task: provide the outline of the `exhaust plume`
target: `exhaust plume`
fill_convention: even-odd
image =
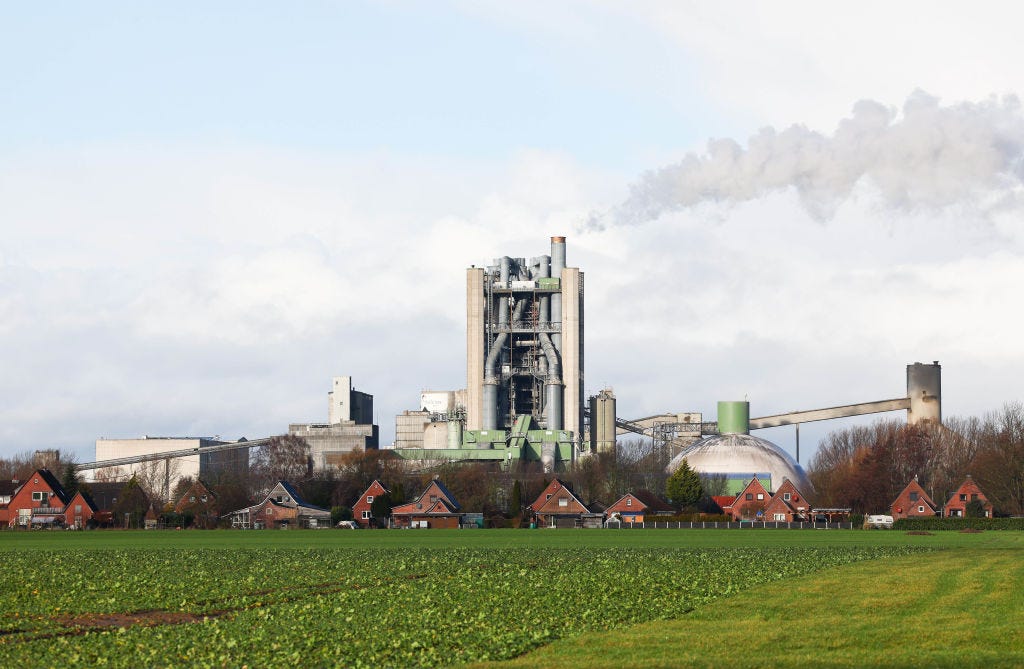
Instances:
[[[906,100],[901,113],[876,101],[862,100],[854,105],[851,117],[843,119],[830,137],[796,124],[782,131],[767,127],[749,139],[745,148],[732,139],[710,140],[703,155],[689,154],[679,162],[646,173],[630,189],[630,197],[606,213],[592,213],[586,227],[593,229],[644,223],[672,211],[709,203],[730,206],[793,187],[809,215],[819,222],[828,220],[861,180],[874,187],[884,207],[898,210],[939,209],[956,204],[967,204],[991,211],[993,200],[1011,200],[1024,175],[1024,116],[1016,96],[941,106],[938,99],[918,90]]]

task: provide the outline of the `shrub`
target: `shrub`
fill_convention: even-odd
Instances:
[[[908,518],[895,520],[894,529],[899,530],[948,530],[957,531],[965,529],[994,530],[1024,530],[1024,518],[948,518],[933,517],[929,518]]]

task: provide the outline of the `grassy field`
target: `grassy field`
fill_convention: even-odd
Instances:
[[[510,666],[977,666],[1024,666],[1022,624],[1024,535],[1013,533],[907,535],[903,532],[814,530],[502,531],[430,531],[128,532],[25,532],[0,534],[0,547],[10,576],[0,583],[0,666],[278,666],[437,666],[518,657]]]
[[[948,548],[944,551],[830,568],[811,576],[759,586],[701,607],[679,619],[629,626],[600,634],[557,641],[513,661],[471,666],[495,668],[556,667],[859,667],[1024,667],[1024,535],[1017,533],[990,533],[983,535],[940,533],[931,537],[907,537],[899,533],[871,533],[871,539],[926,539]]]

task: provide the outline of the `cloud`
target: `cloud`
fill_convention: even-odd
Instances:
[[[943,107],[936,98],[918,90],[907,99],[900,113],[876,101],[863,100],[854,105],[852,116],[841,121],[831,135],[824,135],[797,124],[782,130],[764,128],[743,146],[731,139],[710,140],[703,154],[690,153],[677,163],[652,170],[631,186],[629,198],[605,214],[591,213],[587,227],[598,229],[611,225],[634,225],[653,220],[668,212],[706,205],[729,207],[774,193],[793,189],[808,214],[817,221],[828,221],[861,183],[869,185],[880,207],[907,212],[919,209],[932,211],[954,206],[983,212],[1004,207],[1018,196],[1024,176],[1024,115],[1017,97],[992,98],[978,103],[964,102]]]
[[[373,394],[384,441],[390,443],[396,413],[415,407],[420,389],[464,386],[464,268],[506,253],[532,255],[545,251],[549,235],[567,232],[611,178],[583,168],[565,154],[530,149],[493,162],[420,155],[296,152],[256,147],[149,146],[66,147],[0,159],[0,346],[5,352],[0,390],[0,452],[55,445],[91,457],[91,441],[100,436],[211,434],[256,436],[284,432],[289,422],[323,420],[330,376],[351,373],[360,388]]]

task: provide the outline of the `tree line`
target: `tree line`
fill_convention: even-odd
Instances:
[[[908,483],[915,477],[937,506],[941,507],[969,474],[976,481],[1000,515],[1024,515],[1024,404],[1010,403],[981,417],[953,417],[938,425],[929,424],[913,426],[894,420],[881,420],[867,426],[849,428],[832,432],[822,440],[808,468],[808,475],[815,489],[814,504],[819,507],[849,507],[858,513],[888,513],[889,506]]]

